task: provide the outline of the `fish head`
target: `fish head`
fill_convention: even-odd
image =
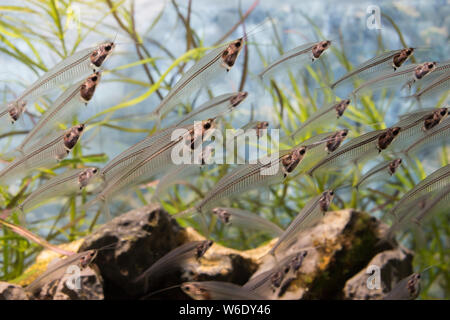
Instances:
[[[291,259],[290,265],[293,271],[297,272],[300,268],[303,262],[303,261],[307,254],[307,251],[306,251],[298,253],[292,260]]]
[[[335,104],[334,108],[335,108],[337,116],[337,118],[340,118],[344,113],[346,109],[350,103],[351,102],[350,99],[346,99],[339,102],[340,103]]]
[[[213,241],[211,240],[206,240],[204,241],[203,241],[197,246],[196,251],[196,256],[197,258],[201,258],[206,252],[213,244]]]
[[[330,153],[335,151],[345,139],[347,137],[348,133],[348,129],[343,129],[338,131],[328,138],[328,140],[326,144],[326,150]]]
[[[328,190],[324,192],[323,192],[320,198],[319,199],[319,205],[322,212],[326,212],[328,209],[333,199],[334,195],[334,191],[332,190]]]
[[[85,125],[84,124],[80,124],[73,127],[66,131],[63,138],[64,144],[68,151],[70,150],[75,146],[81,135],[84,130]]]
[[[284,273],[281,271],[279,271],[275,273],[271,276],[270,282],[271,280],[271,286],[274,291],[281,286],[281,284],[284,278]]]
[[[307,148],[303,146],[293,150],[291,153],[286,155],[282,157],[281,162],[284,168],[285,172],[290,173],[296,168],[303,158],[305,156]]]
[[[377,146],[380,151],[386,149],[395,138],[400,133],[401,129],[400,127],[393,127],[385,130],[378,138]]]
[[[269,122],[267,121],[260,121],[256,126],[256,128],[260,130],[268,128],[269,124]]]
[[[201,121],[196,121],[191,129],[190,129],[185,137],[185,141],[186,145],[190,145],[191,150],[193,150],[200,144],[209,137],[212,133],[215,126],[215,118],[210,119]]]
[[[233,67],[240,52],[241,51],[244,44],[244,38],[239,38],[239,39],[232,41],[222,53],[222,57],[221,55],[223,65],[226,69],[228,71]]]
[[[96,87],[99,82],[101,77],[101,73],[98,71],[90,75],[83,83],[80,88],[80,95],[82,100],[86,103],[91,100],[94,94]]]
[[[402,49],[398,54],[393,57],[393,67],[395,68],[399,68],[414,52],[414,48],[404,48],[406,49]]]
[[[397,168],[401,165],[402,161],[402,159],[400,158],[396,158],[398,159],[395,159],[389,163],[389,171],[390,175],[391,175],[395,174]]]
[[[8,105],[8,112],[11,119],[13,123],[18,120],[24,111],[27,103],[26,101],[15,101],[9,104]]]
[[[91,63],[97,68],[101,67],[104,62],[112,53],[115,47],[115,43],[113,42],[106,42],[97,46],[95,50],[91,53],[90,58]]]
[[[316,44],[312,47],[312,52],[313,56],[315,59],[319,58],[324,51],[328,49],[331,45],[331,41],[329,40],[324,40],[326,41],[321,41]]]
[[[435,62],[426,62],[416,67],[414,73],[415,71],[415,78],[417,79],[421,79],[428,74],[435,70],[437,63]]]
[[[423,127],[424,131],[430,130],[431,129],[437,125],[448,116],[448,108],[443,107],[445,108],[439,108],[433,111],[429,116],[425,118]]]
[[[410,295],[410,298],[413,299],[417,298],[420,292],[420,281],[421,277],[420,273],[413,273],[408,280],[407,285],[407,289]]]
[[[81,268],[83,269],[89,266],[93,261],[97,255],[98,251],[96,250],[88,250],[87,252],[80,257],[79,262]]]
[[[205,288],[199,283],[193,282],[186,282],[181,285],[181,290],[191,297],[196,300],[210,300],[211,298],[209,291]]]
[[[86,186],[93,177],[97,175],[99,171],[98,168],[88,168],[84,170],[78,175],[78,183],[80,187],[81,188],[86,187]]]
[[[220,208],[215,208],[214,207],[213,212],[222,222],[222,223],[227,224],[229,223],[231,219],[231,215],[227,210]]]
[[[233,107],[235,107],[239,105],[243,100],[245,100],[248,95],[248,92],[238,92],[237,94],[232,97],[231,96],[230,102]]]

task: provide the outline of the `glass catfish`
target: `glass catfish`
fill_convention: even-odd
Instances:
[[[172,250],[160,258],[138,277],[134,281],[135,283],[144,282],[144,291],[147,292],[149,284],[156,278],[173,271],[180,267],[181,264],[192,258],[199,259],[204,256],[207,250],[213,245],[213,241],[209,240],[205,240],[203,241],[192,241],[184,244]]]
[[[80,168],[78,169],[72,169],[65,172],[50,179],[44,184],[40,186],[27,197],[18,207],[22,212],[26,212],[42,202],[58,197],[75,194],[92,182],[93,178],[98,177],[98,168]]]
[[[304,66],[308,62],[313,62],[321,57],[324,52],[331,47],[331,40],[323,40],[325,41],[314,42],[301,45],[290,50],[283,54],[277,59],[268,65],[259,75],[262,80],[269,79],[278,71],[283,68],[288,68],[294,70]]]
[[[389,51],[383,53],[375,57],[364,62],[352,70],[330,85],[331,89],[334,89],[339,86],[345,83],[358,77],[365,79],[374,77],[381,73],[381,72],[390,70],[396,71],[405,62],[412,56],[414,52],[414,48],[404,48],[406,49],[401,49]]]
[[[173,150],[186,149],[192,151],[198,144],[203,142],[210,135],[214,128],[215,120],[209,119],[190,126],[189,129],[183,129],[183,134],[179,135],[174,139],[173,132],[177,128],[172,128],[168,134],[161,137],[155,142],[154,147],[146,150],[118,174],[113,177],[110,181],[106,181],[106,184],[101,192],[93,199],[84,205],[85,210],[97,202],[101,202],[102,207],[106,210],[107,215],[109,215],[109,201],[114,195],[128,187],[137,185],[146,181],[169,166],[174,165],[173,158]]]
[[[38,168],[48,168],[54,166],[60,161],[66,157],[74,147],[80,138],[84,130],[85,126],[84,124],[79,124],[67,130],[60,131],[53,134],[40,140],[35,144],[26,149],[23,153],[24,155],[17,158],[1,171],[0,172],[0,184],[6,184],[21,177]]]
[[[199,89],[209,84],[212,80],[225,75],[234,65],[244,45],[245,38],[243,37],[231,42],[223,44],[209,52],[193,65],[178,81],[163,99],[159,105],[152,113],[160,119],[164,117],[179,104],[183,102]]]
[[[63,60],[56,65],[23,91],[14,101],[8,103],[6,107],[1,108],[0,117],[9,114],[12,122],[17,121],[25,110],[26,106],[30,104],[32,100],[63,84],[70,83],[77,79],[87,77],[92,71],[96,72],[102,66],[105,61],[112,53],[115,46],[114,42],[106,42],[94,47],[85,49],[77,52]]]
[[[263,297],[241,286],[231,283],[227,282],[215,281],[203,281],[199,282],[186,282],[181,285],[181,290],[192,298],[196,300],[265,300]]]
[[[24,139],[17,149],[21,152],[28,144],[58,128],[60,124],[66,124],[72,120],[73,116],[79,112],[81,107],[88,104],[91,99],[100,80],[101,76],[100,72],[95,72],[86,79],[70,87],[59,96],[51,106],[41,117],[37,123]]]
[[[302,210],[297,215],[295,219],[290,224],[279,238],[278,240],[268,253],[273,256],[276,256],[277,252],[284,252],[295,243],[299,232],[311,227],[316,224],[318,220],[320,220],[328,209],[334,197],[334,190],[328,190],[308,201]]]
[[[359,86],[359,87],[352,91],[351,95],[354,97],[354,101],[356,101],[356,97],[361,94],[378,89],[385,88],[391,88],[395,86],[403,85],[402,88],[406,87],[410,88],[415,82],[420,81],[435,70],[438,62],[425,62],[420,64],[413,64],[401,67],[395,71],[387,71],[374,78],[370,79]]]

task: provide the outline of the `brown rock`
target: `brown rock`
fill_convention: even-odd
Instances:
[[[24,290],[21,286],[5,282],[0,282],[0,300],[28,300],[28,298]]]

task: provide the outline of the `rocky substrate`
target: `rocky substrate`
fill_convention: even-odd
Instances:
[[[412,264],[413,254],[401,246],[381,245],[379,241],[387,226],[369,215],[352,210],[343,210],[327,213],[318,225],[301,233],[296,244],[288,250],[294,252],[305,248],[309,249],[297,276],[281,292],[277,299],[378,299],[388,292],[396,282],[412,273]],[[142,284],[132,281],[156,261],[169,251],[187,242],[204,238],[191,228],[183,228],[168,214],[157,206],[151,205],[131,211],[116,218],[99,228],[89,236],[62,247],[79,251],[101,248],[116,243],[111,247],[99,252],[92,266],[83,270],[81,274],[81,290],[71,290],[65,284],[66,279],[56,280],[44,285],[37,296],[30,297],[23,288],[37,277],[57,255],[52,252],[44,251],[38,256],[36,261],[15,284],[0,282],[0,299],[142,299],[148,294]],[[212,280],[232,282],[241,285],[252,277],[273,267],[275,262],[271,257],[266,255],[277,239],[253,250],[239,251],[214,243],[202,258],[185,262],[178,271],[152,280],[152,291],[176,285],[186,281],[197,281]],[[369,265],[377,265],[381,274],[381,289],[368,289],[367,280],[370,275],[367,271]],[[179,288],[152,295],[150,299],[189,299]]]

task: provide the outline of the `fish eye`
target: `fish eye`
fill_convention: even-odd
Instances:
[[[96,82],[98,78],[99,77],[95,76],[90,79],[95,82]]]

